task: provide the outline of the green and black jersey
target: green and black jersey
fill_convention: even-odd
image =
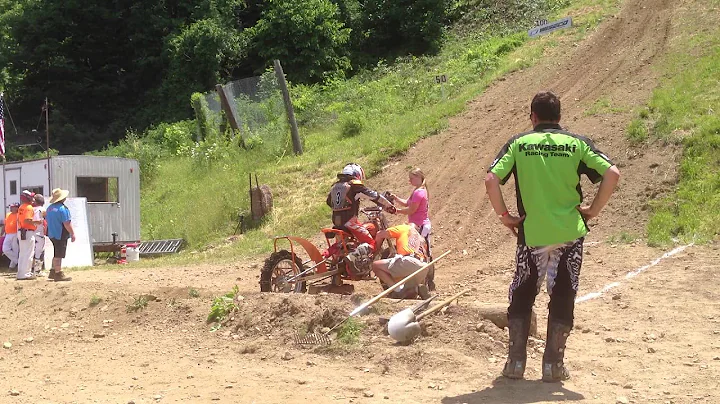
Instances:
[[[609,158],[597,149],[590,139],[564,131],[558,124],[539,124],[533,131],[519,134],[510,139],[500,152],[488,170],[498,176],[502,184],[506,183],[512,173],[515,177],[518,213],[525,218],[519,229],[519,243],[533,247],[551,245],[568,242],[587,235],[588,229],[577,208],[582,203],[582,191],[580,187],[580,177],[583,173],[594,183],[599,182],[607,169],[613,165]]]

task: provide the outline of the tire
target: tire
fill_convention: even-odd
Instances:
[[[291,252],[284,249],[274,253],[266,260],[261,273],[260,282],[260,288],[261,292],[286,292],[288,289],[280,290],[276,283],[279,276],[278,271],[283,271],[287,276],[291,271],[295,276],[298,272],[292,271],[292,266],[293,258]],[[306,292],[306,286],[305,282],[291,283],[289,292],[302,293]],[[294,261],[297,269],[302,271],[303,265],[302,260],[296,255]]]

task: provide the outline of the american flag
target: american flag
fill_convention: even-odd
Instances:
[[[5,156],[5,139],[4,120],[4,116],[5,108],[3,96],[1,92],[0,95],[0,155]]]

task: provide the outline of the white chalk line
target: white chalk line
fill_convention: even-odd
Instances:
[[[656,259],[649,264],[639,268],[626,274],[625,279],[630,279],[638,275],[651,267],[655,266],[663,260],[677,254],[694,245],[694,242],[687,245],[678,247],[664,254],[660,257]],[[610,290],[620,285],[620,282],[614,282],[605,286],[598,292],[589,293],[578,298],[576,298],[575,303],[579,303],[597,298],[601,296]]]

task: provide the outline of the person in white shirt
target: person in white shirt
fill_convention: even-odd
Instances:
[[[34,220],[42,222],[36,226],[35,235],[35,249],[33,267],[33,272],[40,273],[44,268],[44,250],[46,238],[45,215],[46,211],[44,207],[45,200],[43,195],[37,194],[34,197]]]

